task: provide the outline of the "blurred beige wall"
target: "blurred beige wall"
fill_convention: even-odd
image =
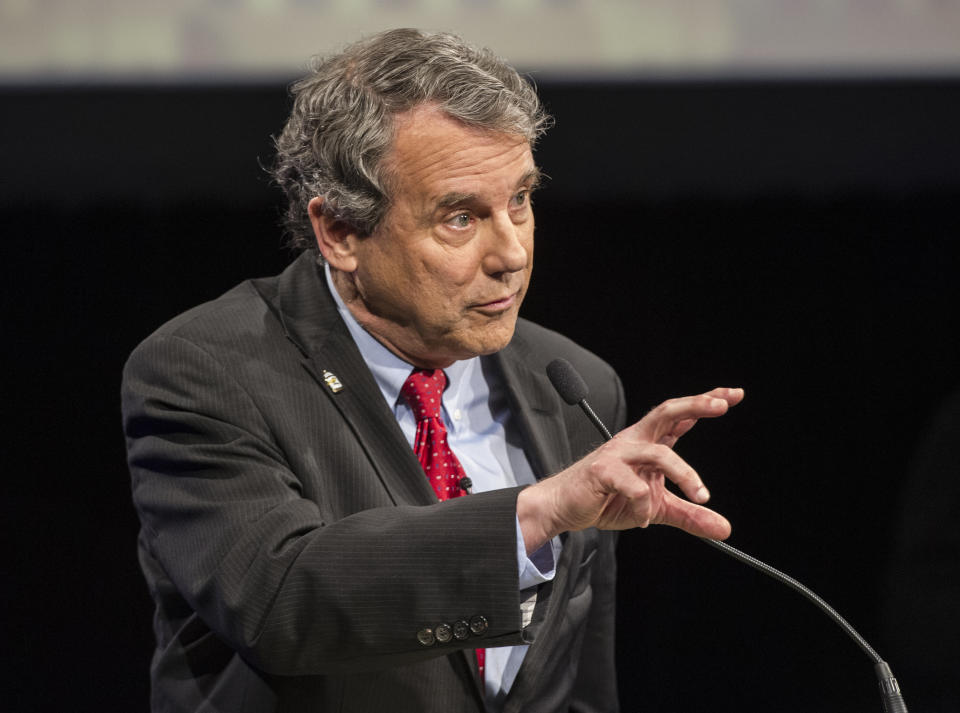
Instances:
[[[155,79],[292,77],[300,73],[310,55],[331,50],[363,35],[399,25],[452,30],[474,43],[490,46],[517,66],[539,74],[601,76],[860,73],[953,74],[960,72],[960,2],[943,0],[687,0],[616,1],[560,0],[163,0],[0,0],[0,81],[112,79]]]

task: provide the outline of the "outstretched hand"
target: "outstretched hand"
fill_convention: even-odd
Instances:
[[[738,388],[718,388],[704,394],[668,400],[653,409],[639,421],[620,432],[611,440],[565,470],[522,491],[518,497],[517,512],[527,551],[533,552],[557,533],[595,527],[600,529],[619,530],[661,523],[677,527],[697,536],[724,539],[730,535],[730,523],[719,514],[703,506],[709,499],[709,492],[698,474],[672,449],[678,439],[693,427],[698,419],[720,416],[743,399],[744,391]],[[689,500],[679,497],[666,488],[665,479],[674,482]]]

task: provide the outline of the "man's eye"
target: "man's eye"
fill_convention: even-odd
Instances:
[[[529,194],[529,190],[523,190],[514,195],[513,200],[514,206],[519,207],[524,205],[527,201]]]
[[[466,228],[470,226],[471,220],[470,215],[466,213],[462,213],[455,216],[447,222],[454,227],[459,228]]]

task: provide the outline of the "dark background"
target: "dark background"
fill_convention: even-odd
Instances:
[[[664,398],[731,384],[746,387],[746,401],[718,422],[702,423],[677,446],[711,486],[714,506],[735,524],[731,543],[784,569],[819,592],[853,623],[892,665],[914,710],[934,710],[931,656],[960,662],[950,611],[914,635],[907,634],[936,582],[919,585],[896,559],[904,541],[902,509],[916,514],[958,480],[955,466],[904,506],[916,449],[939,406],[959,384],[957,213],[960,195],[960,80],[831,80],[543,84],[540,92],[558,122],[537,150],[538,161],[552,180],[537,196],[537,267],[524,315],[566,333],[609,360],[622,375],[635,419]],[[289,108],[285,87],[276,85],[109,86],[0,89],[4,410],[11,425],[3,453],[4,600],[3,711],[146,711],[152,608],[136,562],[137,521],[130,502],[119,413],[119,375],[128,352],[163,321],[249,277],[278,272],[289,260],[278,224],[280,197],[260,169]],[[802,598],[676,530],[626,532],[619,549],[619,675],[624,710],[879,711],[870,661]],[[885,603],[898,590],[917,611],[891,614]]]

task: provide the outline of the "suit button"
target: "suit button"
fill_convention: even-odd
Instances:
[[[453,626],[453,635],[458,640],[464,640],[468,638],[470,633],[470,629],[468,623],[463,620],[457,620]]]
[[[434,644],[436,640],[433,630],[429,628],[423,628],[417,632],[417,638],[420,643],[425,646],[430,646]]]
[[[475,635],[483,634],[488,629],[488,622],[484,616],[480,615],[477,615],[471,618],[469,625],[471,632]]]
[[[450,642],[453,638],[454,634],[453,629],[448,623],[442,623],[436,627],[435,634],[436,640],[441,644]]]

